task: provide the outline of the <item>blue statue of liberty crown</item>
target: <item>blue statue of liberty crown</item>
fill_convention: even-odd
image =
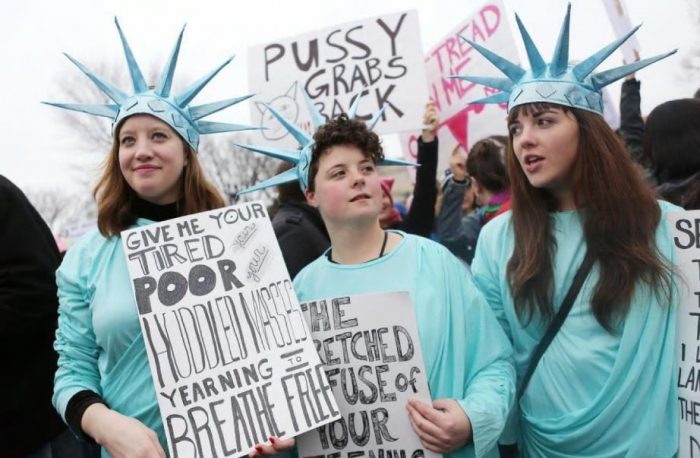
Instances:
[[[172,94],[171,87],[184,31],[183,27],[176,41],[159,82],[155,87],[149,88],[137,63],[116,17],[115,22],[125,54],[134,91],[133,95],[129,95],[109,83],[102,80],[74,58],[64,53],[99,89],[115,103],[93,105],[85,104],[71,104],[42,102],[57,107],[112,119],[112,132],[126,117],[136,114],[150,114],[169,124],[197,152],[200,135],[256,129],[257,127],[217,122],[203,121],[202,118],[252,97],[253,94],[197,106],[188,105],[218,72],[231,62],[234,56],[229,57],[226,61],[179,94]]]
[[[497,89],[502,92],[470,102],[471,103],[508,103],[508,110],[519,105],[538,102],[546,102],[588,110],[603,115],[603,106],[601,89],[609,84],[673,54],[676,50],[594,74],[594,70],[632,35],[640,28],[641,24],[578,64],[569,64],[569,30],[571,6],[569,3],[551,62],[545,62],[519,17],[515,15],[517,24],[524,43],[531,69],[526,70],[476,43],[462,36],[462,38],[500,70],[507,78],[469,76],[451,76],[456,78]]]
[[[292,163],[294,167],[267,180],[240,191],[239,195],[294,181],[298,181],[303,192],[308,188],[310,167],[314,142],[312,134],[308,134],[287,119],[270,105],[263,104],[292,136],[299,143],[300,148],[294,151],[249,145],[236,145],[242,148]],[[324,124],[324,118],[304,89],[302,90],[311,118],[315,131]],[[405,161],[385,159],[376,164],[380,166],[416,166],[417,164]],[[361,96],[361,93],[356,96],[347,113],[348,118],[355,119]],[[367,124],[368,129],[373,130],[387,106],[383,106],[377,114]]]

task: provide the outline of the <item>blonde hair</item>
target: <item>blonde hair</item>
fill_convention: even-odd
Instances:
[[[119,136],[122,123],[115,129],[112,146],[103,166],[101,176],[94,189],[93,194],[97,204],[98,213],[97,220],[98,229],[103,236],[108,237],[116,236],[135,222],[138,217],[131,211],[131,202],[137,195],[133,189],[129,186],[121,172],[119,162]],[[178,135],[182,142],[185,155],[185,166],[180,181],[179,215],[181,216],[223,207],[225,203],[219,192],[206,178],[193,148]]]

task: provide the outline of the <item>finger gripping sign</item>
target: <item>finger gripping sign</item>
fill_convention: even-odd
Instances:
[[[258,443],[267,441],[269,436],[291,437],[339,418],[339,412],[295,295],[265,207],[261,202],[253,202],[143,226],[122,232],[123,244],[156,393],[171,457],[236,457],[245,455]]]
[[[679,290],[679,303],[677,333],[679,341],[677,347],[678,372],[677,379],[680,425],[679,458],[700,457],[700,211],[688,211],[669,214],[672,231],[672,237],[676,256],[675,267],[680,279],[677,283]]]
[[[311,330],[313,341],[323,365],[341,414],[340,419],[299,436],[297,441],[300,458],[383,457],[411,458],[440,456],[423,447],[418,437],[411,427],[406,408],[407,399],[415,397],[431,402],[412,302],[407,292],[395,292],[341,297],[305,302],[301,306]]]

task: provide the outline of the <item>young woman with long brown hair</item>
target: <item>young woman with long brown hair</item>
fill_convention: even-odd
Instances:
[[[591,71],[624,40],[617,41],[579,64],[568,65],[568,12],[552,62],[545,64],[518,18],[532,68],[528,73],[509,63],[496,63],[509,76],[508,82],[466,77],[501,89],[500,99],[508,101],[508,168],[512,191],[511,211],[493,220],[482,230],[472,266],[473,275],[513,343],[520,396],[504,439],[517,440],[521,456],[638,456],[671,457],[678,447],[678,413],[674,380],[676,299],[671,265],[673,252],[666,214],[679,208],[659,200],[643,180],[619,139],[603,120],[600,90],[603,86],[662,57],[596,74]],[[566,302],[573,305],[547,347],[537,348]],[[590,258],[592,268],[577,276],[580,267]],[[489,52],[473,43],[484,55]],[[580,283],[578,291],[570,285]]]
[[[196,155],[200,134],[238,130],[245,127],[198,120],[235,103],[243,98],[194,107],[187,106],[218,70],[178,95],[169,94],[182,32],[158,85],[149,90],[117,23],[127,59],[135,93],[130,96],[102,81],[82,66],[78,65],[117,105],[53,105],[108,117],[114,122],[113,143],[95,190],[98,212],[97,229],[85,235],[68,251],[57,273],[59,301],[59,323],[55,344],[59,357],[54,389],[53,403],[75,434],[101,444],[103,456],[124,457],[164,457],[167,444],[133,294],[120,234],[123,230],[224,206],[223,198],[205,177]],[[261,445],[253,454],[276,451],[270,444]],[[279,448],[291,446],[293,439],[274,441]]]

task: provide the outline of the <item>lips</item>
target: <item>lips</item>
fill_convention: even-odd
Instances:
[[[141,174],[146,174],[154,171],[159,169],[160,168],[154,165],[142,165],[135,168],[134,167],[134,172]]]
[[[528,173],[533,173],[537,171],[543,163],[544,159],[543,157],[537,155],[529,154],[524,157],[522,163],[523,161],[523,166],[524,170]]]
[[[370,195],[366,194],[362,193],[364,194],[359,194],[353,197],[350,201],[351,202],[355,202],[359,200],[369,199],[370,197]]]

